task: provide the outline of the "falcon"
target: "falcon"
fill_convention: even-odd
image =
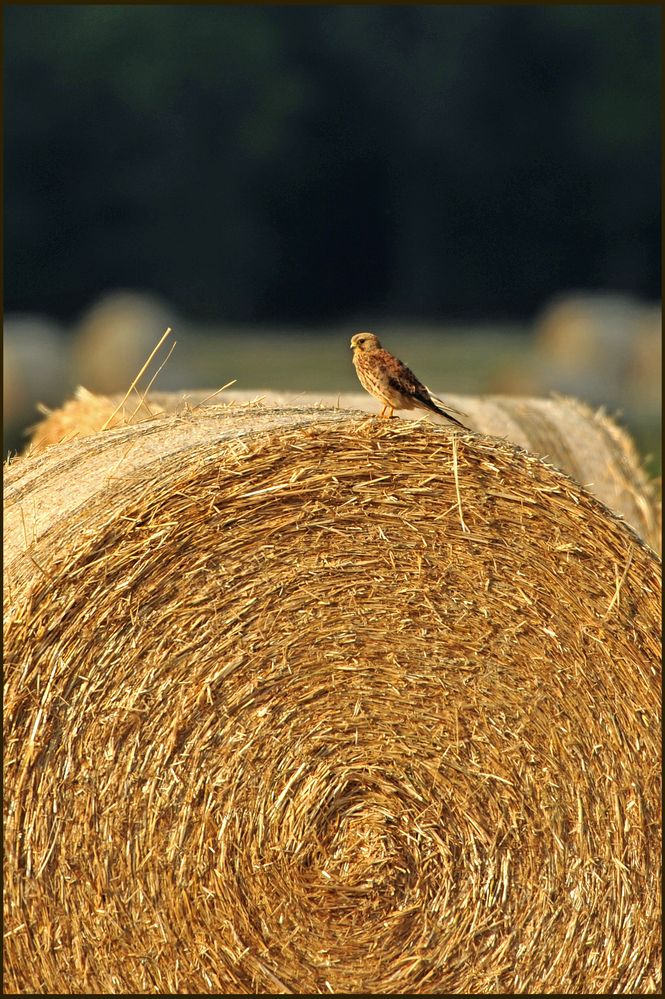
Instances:
[[[442,416],[463,429],[469,429],[453,415],[466,416],[439,400],[422,384],[405,364],[382,347],[378,338],[373,332],[358,332],[351,338],[350,345],[353,352],[353,364],[362,387],[372,396],[382,403],[382,409],[378,418],[391,418],[396,410],[410,410],[417,408],[429,410]]]

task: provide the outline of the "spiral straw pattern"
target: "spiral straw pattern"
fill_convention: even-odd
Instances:
[[[659,696],[660,571],[658,561],[630,529],[566,476],[507,443],[421,424],[382,425],[319,412],[266,413],[262,422],[222,409],[124,427],[17,462],[6,475],[7,563],[5,602],[5,981],[8,991],[118,993],[561,993],[654,992],[659,986]]]

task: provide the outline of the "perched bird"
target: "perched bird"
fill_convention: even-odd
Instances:
[[[366,391],[381,402],[383,406],[379,418],[392,418],[395,409],[411,410],[415,408],[426,409],[445,417],[464,429],[469,429],[453,415],[466,416],[434,397],[405,364],[383,348],[377,336],[370,332],[359,332],[351,338],[350,346],[353,351],[353,363],[360,382]]]

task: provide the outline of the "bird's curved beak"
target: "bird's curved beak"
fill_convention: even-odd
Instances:
[[[352,349],[353,350],[355,346],[353,342],[354,341],[350,341],[350,349]]]

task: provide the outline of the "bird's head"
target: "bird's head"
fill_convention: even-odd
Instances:
[[[351,338],[350,345],[351,349],[355,350],[368,351],[380,349],[381,345],[377,336],[371,332],[358,332]]]

